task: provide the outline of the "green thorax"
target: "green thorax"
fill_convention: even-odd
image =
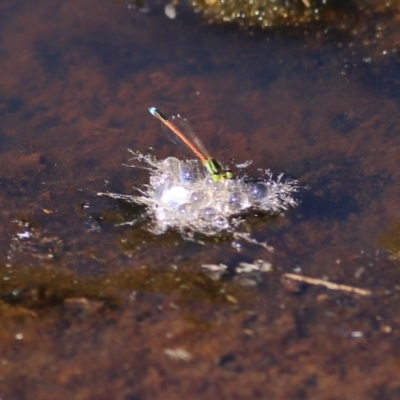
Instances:
[[[210,173],[211,177],[214,181],[223,181],[227,179],[231,179],[233,178],[233,174],[231,171],[227,170],[223,170],[222,166],[215,159],[209,158],[205,164],[206,170]]]

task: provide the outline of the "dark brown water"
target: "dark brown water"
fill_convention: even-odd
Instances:
[[[326,29],[320,26],[250,33],[227,27],[209,25],[198,15],[183,10],[177,20],[168,20],[158,5],[145,14],[111,1],[5,1],[0,3],[0,319],[0,399],[274,399],[395,399],[400,397],[399,269],[400,233],[400,128],[399,113],[400,97],[397,14],[393,11],[376,15],[372,12]],[[155,105],[168,114],[178,112],[187,117],[218,160],[253,161],[251,174],[260,168],[301,180],[300,206],[280,218],[251,217],[246,225],[254,237],[275,247],[273,252],[244,243],[239,253],[228,240],[208,240],[206,246],[184,241],[174,231],[158,237],[146,231],[143,208],[95,195],[99,190],[130,194],[148,179],[147,172],[122,166],[130,158],[127,149],[144,150],[154,145],[156,156],[179,155],[146,109]],[[206,275],[200,265],[224,263],[230,267],[259,258],[271,262],[274,271],[253,277],[258,285],[247,287],[232,273],[215,282]],[[282,274],[295,272],[373,291],[369,298],[313,286],[295,287],[282,284]],[[175,360],[173,350],[185,350],[190,356]],[[136,226],[117,225],[137,219]]]

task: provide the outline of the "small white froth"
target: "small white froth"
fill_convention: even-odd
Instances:
[[[149,183],[143,188],[137,196],[123,196],[124,199],[146,206],[148,215],[152,221],[152,232],[159,234],[164,232],[169,228],[177,229],[186,238],[196,233],[200,233],[210,236],[214,236],[224,232],[232,234],[234,238],[246,240],[251,243],[255,242],[237,228],[244,221],[250,210],[257,211],[273,215],[281,214],[298,204],[293,195],[298,189],[297,182],[293,180],[283,180],[281,175],[274,179],[270,171],[261,171],[259,176],[250,180],[246,177],[237,176],[233,179],[215,182],[196,160],[180,160],[176,158],[168,158],[164,160],[159,160],[149,155],[132,152],[134,161],[147,164],[145,168],[150,171]],[[268,270],[267,265],[258,265],[255,268]],[[241,265],[242,270],[250,269],[250,265]],[[152,106],[149,110],[153,115],[157,110]],[[257,243],[265,247],[269,249],[266,243]],[[113,198],[119,195],[111,194]]]

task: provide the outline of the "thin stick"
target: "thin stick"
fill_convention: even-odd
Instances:
[[[328,281],[316,278],[313,278],[300,275],[297,274],[285,273],[282,277],[302,282],[313,285],[322,286],[332,290],[337,290],[349,292],[358,294],[364,296],[369,296],[373,293],[371,291],[351,286],[346,285],[338,284]]]

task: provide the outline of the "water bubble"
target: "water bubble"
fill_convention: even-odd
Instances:
[[[249,207],[250,205],[247,197],[244,193],[240,192],[233,192],[230,196],[228,202],[228,206],[231,212],[237,212]]]
[[[250,200],[255,201],[259,201],[266,197],[268,193],[268,188],[265,183],[259,182],[258,183],[254,183],[249,185],[248,195],[249,195]]]
[[[226,183],[224,182],[214,182],[208,186],[207,190],[214,201],[226,202],[227,201],[229,196],[229,192],[227,189]]]
[[[215,225],[218,230],[224,230],[229,228],[230,227],[229,222],[226,217],[219,216],[214,219],[214,221]]]
[[[175,185],[163,191],[160,201],[164,204],[172,208],[177,208],[182,204],[187,202],[188,196],[188,192],[184,187]]]
[[[154,187],[161,185],[163,182],[164,181],[162,176],[158,175],[151,175],[149,181],[150,185]]]
[[[204,184],[207,186],[211,185],[216,182],[212,179],[212,177],[210,176],[206,176],[205,181],[204,179]]]
[[[210,196],[208,192],[204,191],[193,191],[190,198],[190,203],[197,206],[206,205],[210,199]]]
[[[164,172],[163,176],[167,176],[173,181],[178,180],[179,176],[181,161],[174,157],[169,157],[163,161],[162,165]]]
[[[179,177],[181,182],[184,183],[192,183],[198,180],[199,172],[197,162],[193,161],[185,161],[187,162],[183,162],[180,164],[179,173]]]
[[[225,186],[223,182],[217,181],[212,181],[212,183],[210,183],[209,188],[213,193],[217,193],[225,190]]]
[[[167,157],[163,162],[163,164],[165,167],[166,168],[172,172],[174,172],[178,173],[181,162],[180,160],[174,157]]]
[[[225,184],[227,190],[231,192],[234,191],[241,191],[243,187],[243,183],[244,182],[232,179],[231,180],[227,180],[224,184]]]
[[[160,181],[159,184],[154,186],[154,189],[152,197],[157,201],[162,201],[163,196],[165,191],[169,189],[171,185],[171,182],[168,182]]]
[[[180,205],[177,210],[177,215],[180,220],[184,221],[188,221],[195,220],[197,216],[197,214],[195,210],[192,206],[192,205],[188,203],[183,203],[185,204]]]
[[[154,175],[150,181],[151,186],[156,187],[154,186],[159,186],[163,185],[166,186],[171,184],[176,180],[174,176],[171,174],[164,173],[160,175]]]
[[[169,221],[156,221],[158,222],[151,227],[151,232],[157,235],[160,235],[166,232],[170,225],[168,222]]]
[[[166,209],[167,208],[161,207],[157,207],[155,210],[155,217],[159,222],[166,221],[167,219],[168,213]]]
[[[214,208],[210,207],[205,207],[199,211],[199,217],[207,221],[211,221],[214,220],[217,214]]]

